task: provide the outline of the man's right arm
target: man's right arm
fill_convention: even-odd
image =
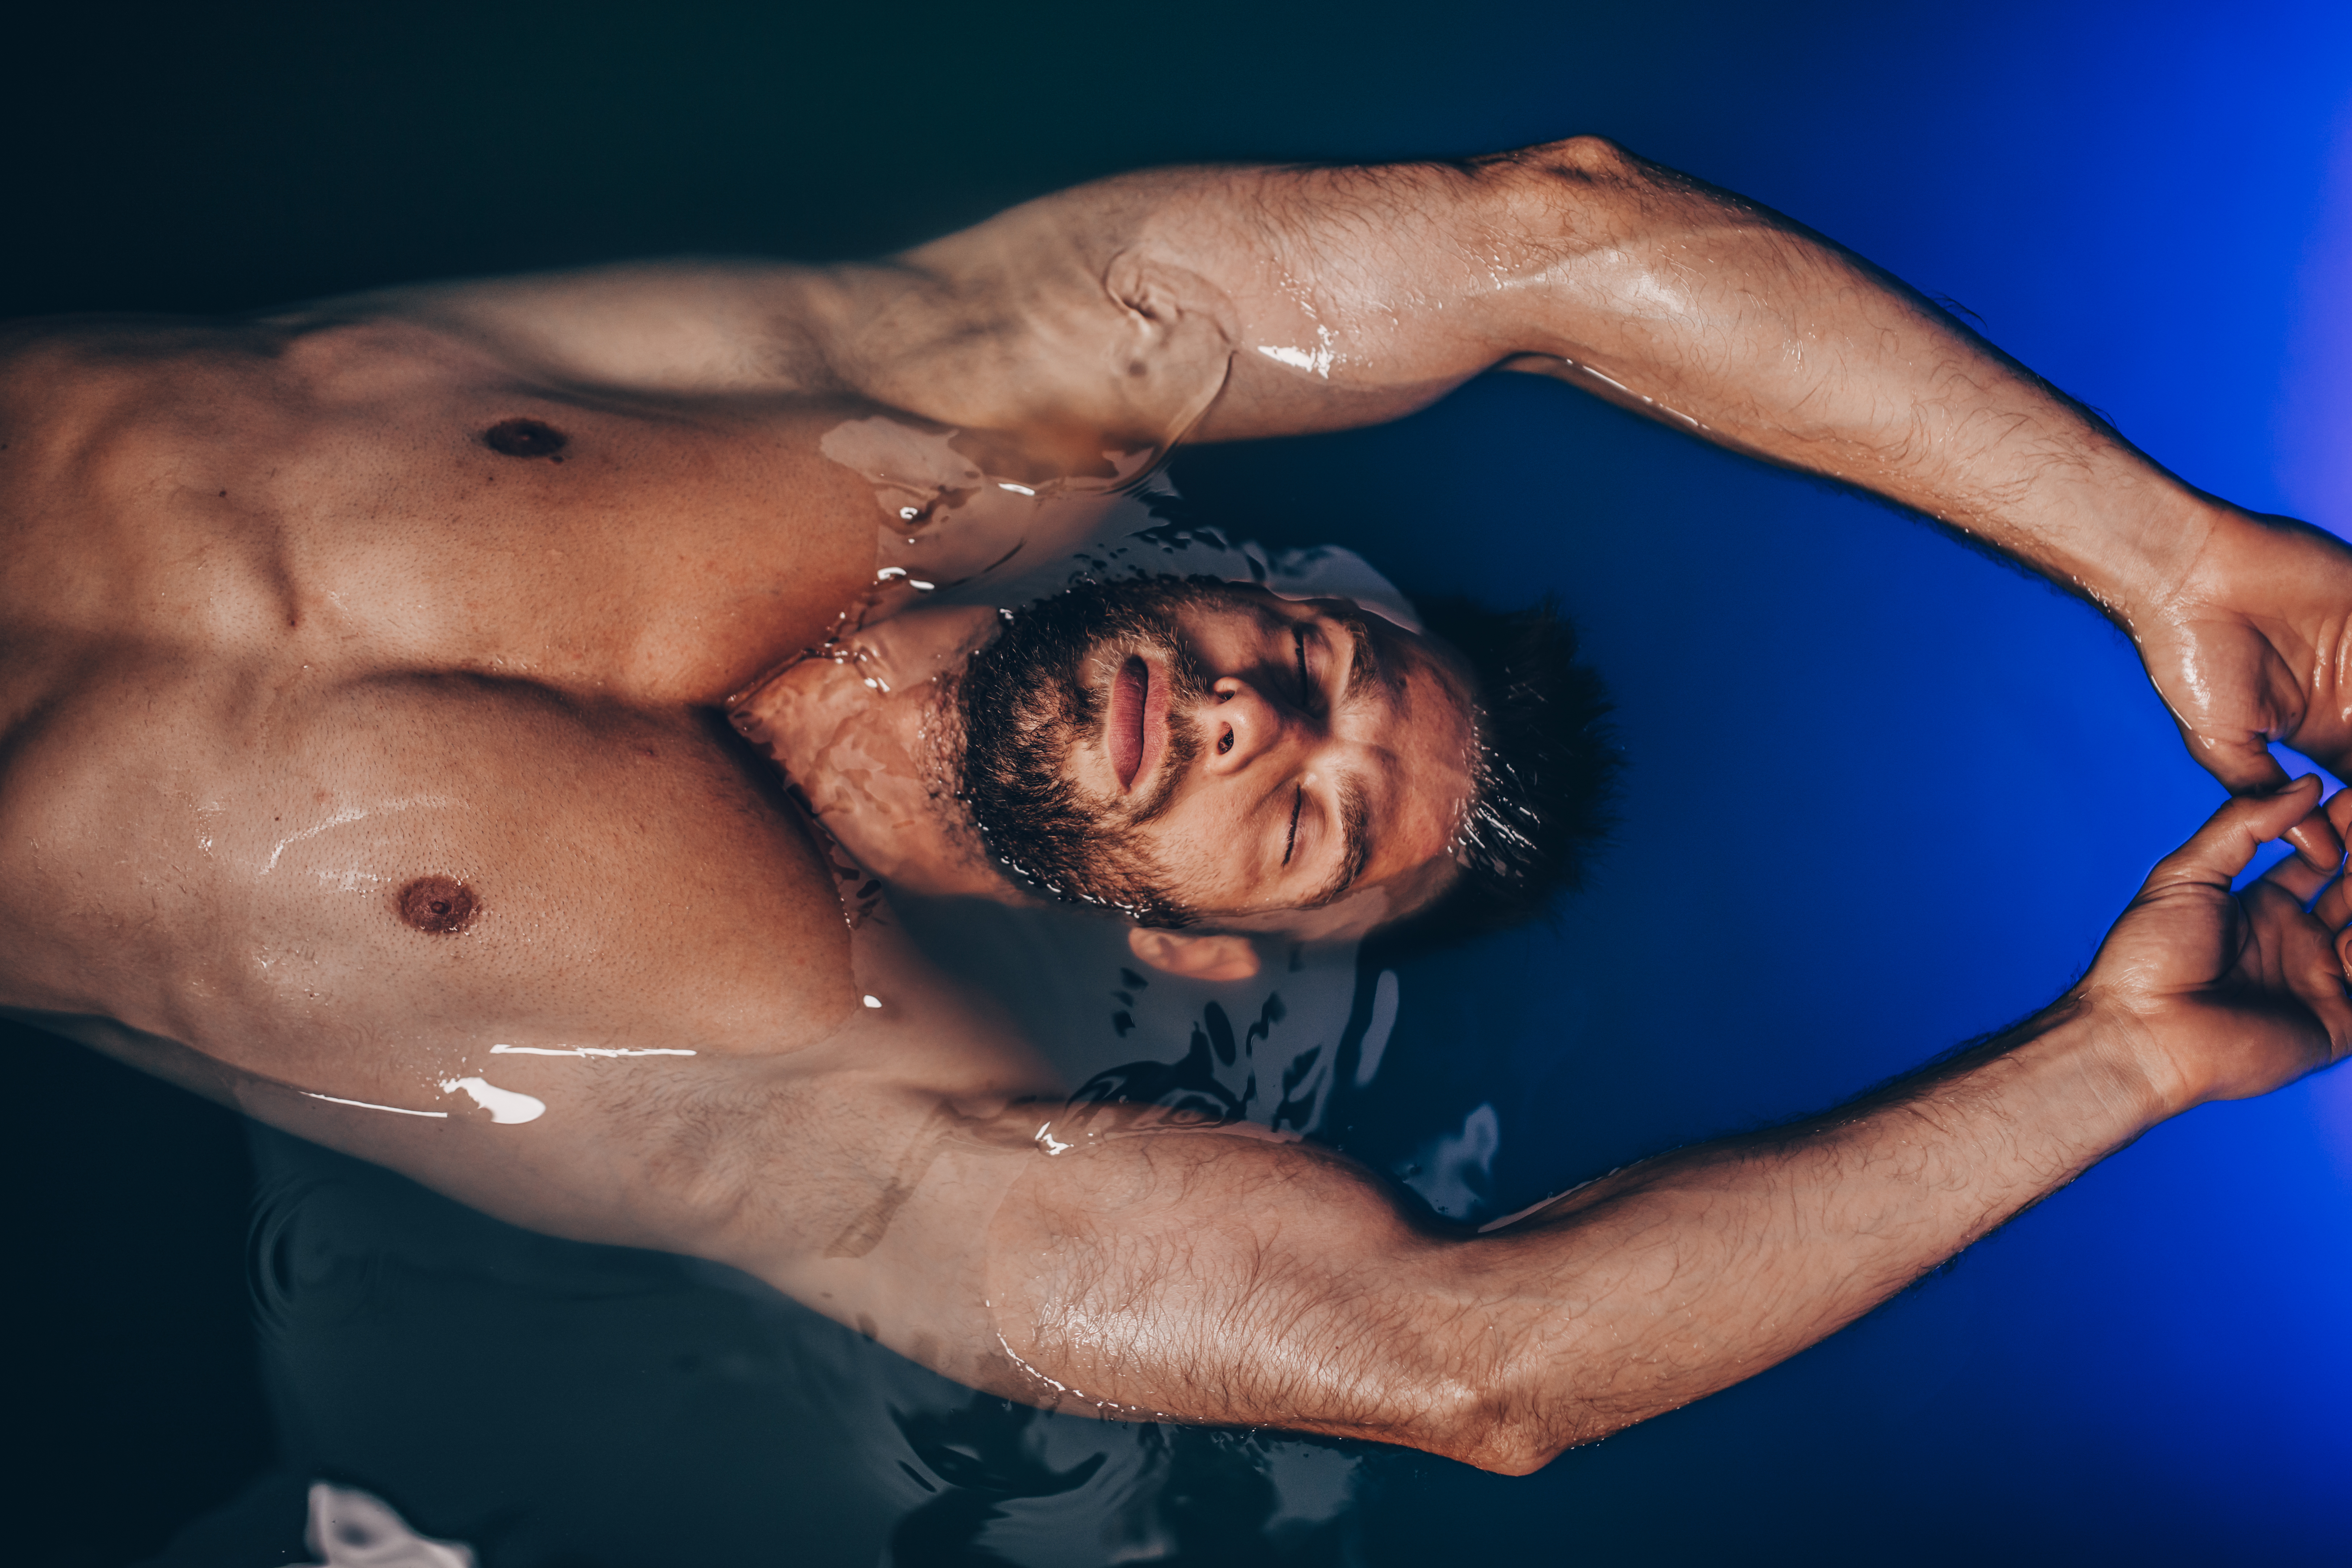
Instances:
[[[2273,797],[2233,802],[2154,872],[2078,987],[2030,1023],[1899,1086],[1796,1127],[1676,1152],[1612,1174],[1490,1236],[1444,1235],[1408,1219],[1375,1179],[1335,1154],[1240,1129],[1155,1129],[1148,1112],[1087,1121],[1006,1111],[1000,1138],[945,1135],[905,1191],[899,1246],[876,1249],[861,1283],[767,1251],[768,1218],[750,1203],[722,1248],[731,1260],[873,1331],[955,1376],[1030,1400],[1224,1424],[1273,1426],[1404,1444],[1509,1473],[1742,1380],[1833,1332],[2164,1119],[2205,1100],[2262,1093],[2340,1058],[2352,1045],[2352,1016],[2330,931],[2347,913],[2340,889],[2304,912],[2321,879],[2293,857],[2240,897],[2229,889],[2260,842],[2279,837],[2317,805],[2312,780]]]
[[[548,1113],[526,1126],[383,1114],[200,1067],[239,1082],[191,1082],[280,1126],[394,1167],[498,1216],[556,1235],[695,1254],[739,1268],[949,1376],[1014,1398],[1146,1418],[1276,1426],[1398,1443],[1509,1473],[1752,1375],[1832,1332],[2167,1117],[2206,1100],[2259,1094],[2340,1058],[2352,1046],[2352,1012],[2330,931],[2348,912],[2340,883],[2322,893],[2319,876],[2293,857],[2241,896],[2229,889],[2261,841],[2280,837],[2315,805],[2310,780],[2275,796],[2234,800],[2151,876],[2080,985],[2032,1022],[1913,1079],[1801,1125],[1667,1154],[1613,1173],[1489,1235],[1450,1233],[1410,1218],[1378,1179],[1339,1155],[1244,1126],[1178,1125],[1152,1108],[1064,1106],[955,995],[889,985],[889,1008],[856,1011],[857,1028],[900,1029],[903,1042],[851,1032],[803,1054],[630,1065],[501,1057],[500,1085],[544,1099]],[[2352,824],[2348,791],[2332,814]]]
[[[2164,1110],[2108,1026],[2080,1006],[2064,1008],[1876,1100],[1769,1135],[1690,1149],[1619,1172],[1492,1236],[1443,1236],[1411,1225],[1363,1173],[1307,1146],[1219,1145],[1211,1136],[1066,1153],[1019,1182],[998,1212],[990,1297],[1007,1347],[1026,1363],[1098,1401],[1230,1424],[1281,1426],[1404,1444],[1509,1474],[1535,1469],[1561,1451],[1709,1394],[1777,1363],[1853,1321],[2159,1121]]]

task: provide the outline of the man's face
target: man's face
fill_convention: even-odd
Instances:
[[[1426,903],[1452,876],[1449,845],[1474,787],[1475,733],[1467,679],[1446,649],[1341,600],[1287,601],[1249,586],[1151,581],[1086,585],[1022,614],[974,662],[962,685],[966,796],[994,852],[1058,890],[1126,908],[1150,921],[1349,934]]]

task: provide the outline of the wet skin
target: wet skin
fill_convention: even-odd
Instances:
[[[803,399],[752,411],[562,397],[448,337],[394,323],[284,329],[74,328],[20,336],[7,369],[0,493],[11,531],[0,613],[10,647],[0,686],[12,749],[0,801],[8,1004],[113,1017],[260,1074],[347,1097],[432,1107],[434,1074],[475,1069],[494,1041],[610,1043],[649,1034],[715,1049],[769,1049],[821,1034],[852,1000],[830,879],[757,769],[696,710],[818,637],[872,572],[871,490],[812,448],[843,411]]]
[[[726,728],[719,705],[859,608],[908,595],[924,551],[984,566],[1003,542],[977,525],[1077,484],[1116,485],[1169,443],[1334,429],[1396,416],[1496,366],[1538,370],[1742,450],[1859,484],[1937,517],[2089,597],[2130,635],[2195,755],[2236,790],[2281,784],[2267,739],[2352,769],[2352,552],[2191,490],[1899,284],[1772,215],[1588,139],[1464,163],[1159,171],[1063,194],[875,267],[656,266],[396,291],[251,322],[34,322],[0,341],[0,1005],[526,1226],[724,1260],[950,1375],[1020,1398],[1377,1437],[1511,1471],[1749,1375],[1827,1334],[2169,1114],[2285,1083],[2352,1047],[2330,875],[2352,807],[2321,812],[2308,785],[2234,801],[2155,873],[2081,984],[2011,1035],[1821,1122],[1645,1162],[1493,1236],[1433,1235],[1345,1160],[1241,1128],[1171,1127],[1147,1111],[1065,1112],[1053,1074],[984,1002],[941,984],[876,904],[842,905],[866,877],[793,817],[770,767]],[[1187,717],[1108,654],[1095,673],[1120,725],[1072,760],[1107,801],[1152,787],[1160,722],[1188,725],[1196,759],[1146,830],[1208,900],[1299,932],[1343,927],[1445,836],[1462,755],[1443,665],[1384,632],[1361,647],[1327,606],[1262,606],[1193,628],[1210,693]],[[918,783],[856,755],[896,731],[784,682],[831,726],[803,783],[826,823],[859,790],[914,827],[893,871],[915,882],[968,874]],[[2231,893],[2256,842],[2289,833],[2311,858]],[[496,1121],[468,1080],[546,1104],[528,1124]],[[1312,911],[1357,860],[1345,802],[1363,798],[1362,865],[1339,901]]]

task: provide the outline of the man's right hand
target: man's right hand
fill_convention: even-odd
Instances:
[[[2352,943],[2352,932],[2339,933],[2352,910],[2344,884],[2292,855],[2240,893],[2231,888],[2262,843],[2326,822],[2339,835],[2352,824],[2352,790],[2321,806],[2316,775],[2308,775],[2273,795],[2232,800],[2214,815],[2188,843],[2158,863],[2104,942],[2090,971],[2059,1007],[2082,1007],[2146,1078],[2166,1116],[2206,1101],[2257,1096],[2341,1059],[2352,1049],[2352,1000],[2337,943]]]

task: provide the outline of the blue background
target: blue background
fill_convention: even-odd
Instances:
[[[1490,1211],[1504,1212],[1647,1151],[1816,1109],[2040,1005],[2076,975],[2148,864],[2218,804],[2220,790],[2187,759],[2124,640],[2078,604],[1877,508],[1692,444],[1555,388],[1496,381],[1394,429],[1271,450],[1203,454],[1178,470],[1192,493],[1355,542],[1403,583],[1517,596],[1538,585],[1561,592],[1617,690],[1630,766],[1620,847],[1556,932],[1506,938],[1501,952],[1404,967],[1400,1024],[1357,1148],[1380,1162],[1489,1101],[1503,1127]],[[2168,1124],[1864,1323],[1767,1375],[1511,1482],[1419,1464],[1380,1509],[1394,1561],[1426,1560],[1475,1542],[1592,1562],[2343,1561],[2352,1539],[2343,1300],[2352,1206],[2352,1085],[2340,1075]],[[1993,340],[2091,404],[2189,481],[2255,508],[2352,523],[2343,365],[2352,35],[2340,13],[2307,6],[2255,26],[2183,6],[1977,9],[1965,27],[1874,10],[1702,26],[1583,72],[1570,27],[1514,50],[1504,79],[1413,114],[1411,140],[1449,147],[1587,128],[1777,206],[1979,316]]]
[[[1209,5],[1167,11],[483,6],[24,16],[6,53],[13,247],[0,265],[0,309],[228,309],[404,279],[698,248],[838,256],[908,242],[1088,174],[1178,158],[1448,155],[1590,131],[1777,206],[1981,318],[1991,339],[2093,405],[2189,481],[2248,505],[2351,527],[2352,19],[2341,6],[2050,6]],[[2186,757],[2124,642],[2083,606],[1871,504],[1701,447],[1547,384],[1501,377],[1387,430],[1183,456],[1179,482],[1247,532],[1355,543],[1409,588],[1562,594],[1616,689],[1630,766],[1620,845],[1557,930],[1404,968],[1399,1027],[1349,1143],[1388,1163],[1491,1102],[1503,1131],[1488,1203],[1499,1213],[1650,1150],[1814,1110],[2040,1005],[2071,980],[2145,869],[2221,798]],[[1871,1319],[1778,1370],[1514,1481],[1402,1454],[1375,1460],[1364,1537],[1375,1561],[1759,1562],[2336,1562],[2352,1532],[2343,1306],[2352,1212],[2352,1079],[2340,1075],[2168,1124]],[[42,1167],[59,1205],[76,1201],[79,1140]],[[46,1230],[48,1247],[68,1299],[79,1262]]]

